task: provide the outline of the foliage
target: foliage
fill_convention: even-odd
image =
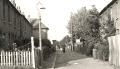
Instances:
[[[60,45],[65,46],[65,43],[66,45],[69,41],[70,43],[70,38],[67,34],[60,42]]]
[[[109,56],[109,49],[108,42],[107,41],[103,42],[104,41],[100,42],[99,42],[95,44],[97,51],[98,54],[97,55],[98,59],[104,60],[108,60]]]
[[[35,37],[34,42],[35,47],[38,47],[39,45],[39,39],[36,39]]]
[[[103,60],[104,60],[108,59],[109,49],[107,38],[107,37],[115,35],[116,30],[115,28],[113,18],[112,20],[109,11],[108,14],[104,14],[104,16],[100,17],[98,12],[96,8],[95,7],[94,5],[92,8],[93,9],[88,10],[84,7],[81,9],[76,13],[72,14],[68,24],[68,28],[69,32],[73,34],[73,36],[72,36],[74,39],[82,37],[80,38],[84,40],[83,46],[81,48],[81,52],[89,56],[93,55],[92,54],[92,49],[95,48],[98,50],[98,55],[99,55],[98,57]],[[100,19],[104,19],[105,20],[100,21],[98,20]],[[104,34],[104,38],[103,36]],[[105,15],[105,18],[104,17]],[[82,50],[83,49],[85,50]]]
[[[116,32],[116,29],[114,25],[114,21],[115,20],[111,19],[111,17],[110,13],[103,15],[107,17],[103,19],[105,20],[101,22],[100,30],[102,30],[101,33],[101,34],[106,36],[102,37],[105,39],[110,36],[114,36]],[[102,20],[102,17],[101,18]]]
[[[42,46],[45,47],[43,46],[51,47],[52,45],[50,41],[51,40],[46,39],[42,39]],[[34,42],[34,44],[37,48],[39,45],[39,39],[36,39],[35,37]]]
[[[1,50],[5,50],[9,49],[8,46],[7,44],[6,46],[6,42],[5,38],[0,37],[0,48]]]
[[[50,55],[54,52],[55,52],[54,48],[50,41],[51,40],[46,39],[42,39],[42,43],[43,51],[43,58],[45,61],[48,57],[49,58]],[[34,43],[35,47],[38,47],[39,45],[39,39],[34,39]]]
[[[9,48],[7,44],[7,42],[4,35],[3,36],[1,29],[0,32],[0,50],[8,50]]]
[[[84,7],[82,9],[77,12],[79,13],[72,14],[68,24],[68,29],[70,33],[73,32],[73,37],[78,38],[82,37],[83,38],[86,40],[89,39],[90,35],[92,37],[96,37],[100,35],[98,35],[99,33],[98,29],[99,31],[99,23],[98,16],[99,18],[98,13],[98,12],[96,8],[94,6],[92,9],[88,10]],[[71,26],[72,24],[72,28],[71,30]]]
[[[115,28],[113,19],[111,19],[111,16],[109,12],[106,14],[105,13],[103,17],[100,17],[101,21],[100,22],[101,26],[100,27],[101,39],[102,37],[101,41],[98,41],[100,42],[96,44],[96,45],[98,52],[98,56],[99,54],[98,58],[104,60],[108,60],[109,50],[108,42],[107,37],[112,36],[114,36],[116,32],[116,28]],[[104,17],[105,17],[105,18],[104,19]],[[105,20],[102,20],[103,19]],[[104,35],[104,36],[103,37],[103,35]]]
[[[92,9],[88,10],[87,11],[86,7],[84,7],[81,9],[76,13],[72,14],[68,24],[68,29],[71,34],[72,31],[73,36],[72,36],[75,40],[77,37],[77,39],[81,37],[81,38],[85,40],[86,41],[84,41],[86,46],[83,47],[86,47],[86,54],[92,55],[91,51],[94,46],[94,42],[95,44],[98,40],[99,41],[100,36],[99,31],[100,24],[99,21],[99,14],[96,8],[94,7],[96,6],[92,6]]]
[[[46,39],[42,39],[43,52],[43,54],[44,60],[48,58],[49,57],[51,53],[55,52],[54,48],[50,41],[51,40]]]
[[[27,49],[31,48],[31,43],[30,39],[26,39],[20,40],[21,39],[18,39],[14,40],[14,43],[16,43],[16,48],[20,50],[29,50]],[[13,47],[13,46],[12,45],[12,47]],[[12,48],[11,47],[11,49],[12,49]]]
[[[50,40],[46,39],[42,39],[42,44],[43,46],[47,46],[47,47],[51,48],[52,44],[51,44]]]
[[[50,55],[55,52],[54,47],[52,45],[51,48],[47,47],[46,46],[43,50],[43,58],[45,61],[48,57],[49,58]]]

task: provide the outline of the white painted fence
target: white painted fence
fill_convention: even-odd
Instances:
[[[39,49],[34,47],[34,39],[35,38],[31,37],[31,51],[0,51],[0,66],[11,66],[9,67],[15,66],[19,66],[24,67],[29,66],[27,67],[37,68],[41,66],[40,62],[41,63],[40,59],[41,60],[40,54],[40,50]]]
[[[29,51],[17,51],[13,52],[7,51],[1,51],[0,56],[0,65],[3,66],[31,66],[32,65],[31,62],[31,52]]]
[[[108,37],[109,47],[109,60],[110,64],[112,64],[116,66],[120,67],[120,35],[118,35],[114,36]]]

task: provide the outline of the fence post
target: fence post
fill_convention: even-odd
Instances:
[[[24,65],[26,65],[25,53],[25,50],[24,53]]]
[[[30,57],[31,53],[29,50],[29,65],[32,65],[30,64],[31,62],[31,55]]]
[[[5,61],[6,59],[5,64],[7,67],[8,63],[8,59],[7,50],[5,53],[6,56]]]
[[[23,52],[21,50],[21,62],[20,62],[22,66],[23,64]]]
[[[10,52],[8,52],[8,63],[10,67]]]
[[[109,47],[109,63],[112,64],[112,51],[110,50],[112,50],[111,46],[112,47],[111,41],[111,37],[108,37]]]
[[[1,67],[3,64],[3,60],[2,57],[3,59],[2,51],[1,52]]]
[[[3,51],[3,63],[5,66],[5,51]]]
[[[28,66],[28,51],[26,51],[26,66]]]
[[[15,54],[16,56],[16,64],[18,67],[18,52],[17,50]]]
[[[31,37],[31,44],[32,48],[31,46],[32,50],[31,48],[32,52],[31,50],[32,62],[33,68],[35,68],[35,61],[34,48],[34,37]]]

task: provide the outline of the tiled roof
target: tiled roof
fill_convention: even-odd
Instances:
[[[32,23],[34,29],[35,28],[39,28],[39,19],[33,19],[31,23]],[[46,29],[49,30],[48,26],[47,28],[43,23],[41,23],[41,27],[42,29]]]
[[[110,6],[114,4],[117,0],[112,0],[107,6],[103,8],[103,10],[98,14],[100,15],[107,10]]]

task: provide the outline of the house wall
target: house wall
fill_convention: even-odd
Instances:
[[[41,32],[42,36],[41,34],[42,38],[43,39],[48,39],[48,35],[47,31],[49,30],[45,29],[42,29],[42,34]]]
[[[33,37],[37,39],[39,39],[39,29],[35,29],[37,28],[33,29]]]
[[[114,26],[116,27],[116,34],[120,34],[120,0],[117,0],[117,1],[105,10],[100,16],[101,18],[100,19],[100,23],[103,24],[104,24],[107,19],[106,19],[108,14],[112,15],[111,16],[111,20],[115,21],[114,22]],[[101,31],[102,31],[102,30],[101,29]],[[103,36],[104,36],[104,35],[103,34]]]
[[[116,1],[111,7],[111,16],[114,21],[114,24],[116,28],[116,30],[118,29],[119,31],[117,31],[116,32],[116,33],[120,32],[120,5],[120,0]]]
[[[47,29],[41,29],[41,39],[48,39],[48,37],[47,34],[48,36]],[[38,39],[39,39],[39,30],[40,29],[36,28],[34,29],[33,30],[33,36]]]
[[[24,16],[20,13],[21,12],[17,10],[15,5],[14,5],[8,0],[0,0],[0,34],[3,35],[6,40],[7,44],[6,42],[6,45],[12,45],[12,44],[15,40],[26,39],[30,39],[30,38],[32,34],[32,26],[29,22],[25,17],[26,16]]]

